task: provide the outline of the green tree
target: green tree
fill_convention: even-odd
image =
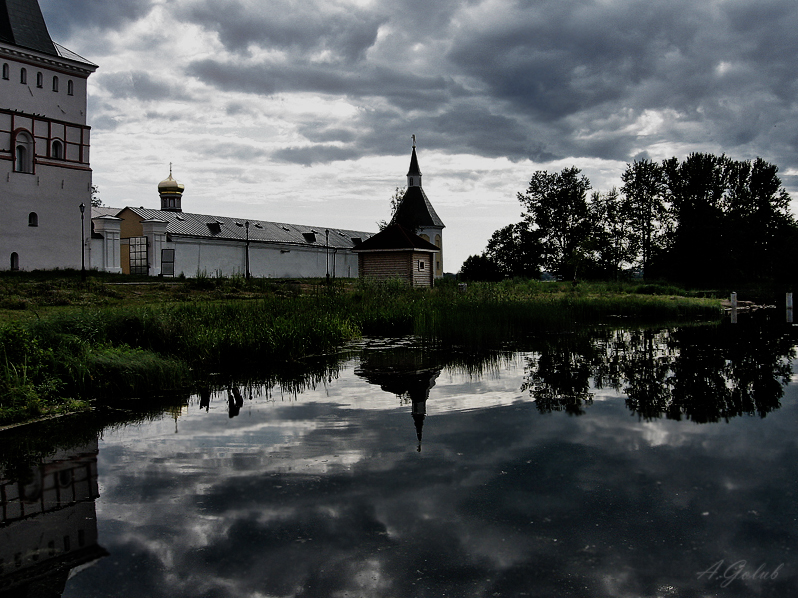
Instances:
[[[391,216],[389,220],[381,220],[377,222],[378,227],[380,231],[386,228],[391,223],[406,192],[406,187],[396,187],[395,192],[390,198]]]
[[[540,266],[543,249],[535,231],[530,230],[527,224],[522,222],[517,224],[510,224],[494,232],[488,242],[484,255],[496,265],[503,277],[518,277],[537,278],[540,274]]]
[[[538,171],[533,174],[525,194],[518,193],[518,199],[525,210],[523,216],[530,229],[538,232],[538,237],[544,249],[543,256],[543,265],[549,271],[563,278],[569,279],[575,276],[584,250],[581,246],[588,238],[590,223],[586,194],[591,188],[589,180],[575,166],[556,173]]]
[[[666,275],[693,284],[715,282],[724,278],[728,267],[727,256],[723,249],[723,199],[726,188],[727,157],[693,152],[682,163],[675,157],[663,162],[663,172],[667,199],[671,205],[675,228],[668,249]]]
[[[778,174],[778,167],[758,158],[752,161],[729,161],[726,166],[727,189],[723,201],[725,238],[736,276],[746,279],[771,279],[780,277],[786,265],[781,261],[785,251],[783,240],[790,236],[788,230],[795,225],[789,210],[790,196],[782,186]]]
[[[464,281],[497,281],[502,280],[503,276],[498,265],[483,254],[469,256],[464,262],[459,272],[459,278]]]
[[[103,203],[99,195],[99,190],[97,185],[93,184],[91,187],[91,207],[102,207]]]
[[[635,258],[635,247],[631,229],[632,225],[623,197],[619,193],[615,187],[605,194],[595,190],[588,205],[591,223],[591,231],[590,240],[587,245],[591,252],[591,257],[597,268],[597,274],[617,280],[625,266],[631,265]]]
[[[663,167],[658,163],[645,159],[628,164],[622,176],[623,185],[621,189],[623,200],[619,215],[629,226],[627,241],[629,249],[645,274],[655,251],[660,248],[671,225],[670,216],[665,203],[665,183]]]

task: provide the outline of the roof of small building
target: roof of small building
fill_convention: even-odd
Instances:
[[[353,249],[355,252],[380,251],[389,251],[408,250],[428,252],[435,252],[440,251],[438,247],[406,229],[402,226],[398,224],[391,224],[380,232],[372,236]]]
[[[166,231],[169,235],[199,238],[244,241],[247,237],[246,221],[250,221],[248,237],[251,242],[260,242],[323,247],[327,246],[325,230],[329,230],[329,246],[333,248],[352,248],[373,235],[374,233],[337,228],[300,225],[248,219],[187,213],[144,208],[129,207],[121,208],[92,208],[92,216],[97,217],[105,215],[117,216],[126,210],[130,210],[143,220],[161,220],[167,223]]]
[[[407,188],[403,198],[393,217],[391,222],[400,224],[406,228],[413,229],[420,227],[428,226],[444,228],[445,226],[433,208],[422,187],[418,186],[413,186]]]

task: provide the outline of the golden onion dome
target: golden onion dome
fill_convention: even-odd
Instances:
[[[173,178],[170,164],[170,171],[169,176],[158,184],[158,189],[159,193],[175,193],[182,194],[185,188],[185,186],[177,181]]]

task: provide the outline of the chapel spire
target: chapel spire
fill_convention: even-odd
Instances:
[[[407,174],[407,188],[416,186],[421,187],[421,178],[422,174],[419,167],[416,152],[416,136],[412,134],[412,139],[413,141],[411,158],[409,170]]]

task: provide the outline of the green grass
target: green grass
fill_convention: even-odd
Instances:
[[[166,289],[154,284],[134,300],[107,305],[96,299],[110,295],[105,282],[93,282],[85,287],[71,280],[32,281],[42,298],[52,290],[83,297],[82,305],[55,309],[0,326],[0,424],[86,407],[85,399],[105,402],[120,397],[160,396],[178,391],[186,392],[208,382],[211,372],[232,379],[250,379],[255,372],[267,378],[295,363],[336,352],[347,341],[364,335],[391,336],[415,334],[428,343],[495,349],[545,331],[570,329],[587,324],[664,322],[719,318],[719,300],[688,297],[671,287],[647,285],[643,290],[628,284],[570,284],[517,281],[469,284],[465,293],[450,281],[429,290],[410,288],[400,282],[335,281],[332,285],[202,277],[194,280],[171,283]],[[167,291],[172,300],[153,301]],[[9,297],[20,296],[19,289],[11,289]],[[181,292],[191,298],[178,301]]]

